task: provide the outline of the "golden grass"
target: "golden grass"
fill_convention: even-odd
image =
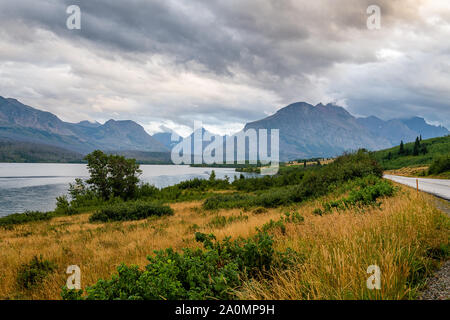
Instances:
[[[288,229],[287,235],[276,239],[278,249],[291,248],[304,254],[304,261],[286,271],[277,270],[273,272],[273,279],[269,280],[247,282],[239,293],[239,298],[246,299],[397,299],[417,298],[417,292],[421,287],[421,283],[413,280],[423,279],[419,272],[428,273],[436,267],[436,262],[426,257],[426,250],[449,244],[450,219],[432,205],[434,199],[429,195],[415,194],[402,186],[402,193],[394,198],[384,199],[381,208],[371,208],[362,213],[357,210],[348,210],[342,213],[335,212],[330,216],[316,217],[306,214],[305,223]],[[371,265],[378,265],[381,270],[381,290],[369,290],[365,284],[369,276],[366,269]]]
[[[55,218],[49,221],[37,222],[15,226],[13,230],[0,230],[0,299],[59,299],[62,286],[64,286],[68,276],[64,272],[69,265],[78,265],[81,269],[83,287],[91,285],[101,278],[108,278],[113,274],[120,263],[133,264],[144,266],[148,263],[146,257],[154,251],[171,247],[175,249],[198,246],[194,239],[194,231],[214,232],[219,239],[228,235],[246,237],[255,232],[255,228],[274,218],[279,217],[279,210],[270,210],[262,216],[246,213],[249,217],[247,221],[232,223],[220,229],[213,228],[207,225],[215,215],[231,216],[240,214],[240,209],[215,212],[203,212],[200,208],[200,202],[170,204],[176,213],[172,216],[129,222],[103,223],[89,223],[89,214]],[[57,272],[48,277],[43,285],[35,289],[23,291],[16,287],[16,276],[21,264],[27,263],[36,255],[42,255],[44,258],[55,262],[58,266]]]
[[[102,278],[110,278],[120,263],[135,264],[144,267],[147,263],[146,256],[157,250],[171,247],[177,249],[200,246],[194,240],[194,231],[212,232],[220,239],[226,236],[247,237],[255,233],[255,229],[272,219],[277,220],[283,211],[296,209],[305,217],[305,222],[299,225],[287,225],[287,235],[277,235],[275,244],[278,250],[289,247],[306,254],[306,261],[288,271],[276,273],[272,282],[247,282],[239,295],[243,299],[319,299],[330,298],[334,299],[372,297],[376,293],[365,290],[366,269],[371,263],[381,266],[384,286],[377,296],[384,298],[405,298],[412,293],[410,288],[404,288],[406,276],[411,272],[411,267],[407,262],[418,255],[428,246],[432,247],[443,243],[448,244],[448,220],[430,204],[430,196],[418,195],[402,187],[402,192],[394,198],[384,200],[381,209],[368,209],[363,214],[353,209],[340,214],[335,213],[321,217],[313,215],[313,210],[319,206],[320,200],[312,201],[289,208],[270,209],[264,213],[243,212],[248,216],[248,221],[236,221],[221,228],[210,227],[210,223],[215,215],[236,216],[242,212],[238,209],[207,212],[200,209],[201,202],[177,203],[171,205],[175,212],[173,216],[130,222],[102,223],[88,223],[89,214],[55,218],[50,221],[38,222],[15,226],[11,231],[0,229],[0,299],[60,299],[60,292],[67,279],[65,271],[69,265],[78,265],[82,269],[82,287],[90,286]],[[41,255],[58,264],[58,270],[47,278],[42,285],[32,290],[22,290],[16,286],[17,272],[21,265],[30,261],[34,255]]]
[[[293,161],[291,162],[286,163],[286,166],[304,166],[304,162]],[[335,161],[334,157],[329,159],[320,159],[320,163],[323,165],[326,165],[331,163]],[[309,166],[313,166],[317,165],[317,161],[307,161],[306,165]]]
[[[417,167],[404,167],[399,169],[389,170],[385,171],[385,174],[396,175],[410,177],[415,177],[420,175],[424,176],[428,170],[429,166],[419,166]]]
[[[414,167],[405,167],[398,169],[390,170],[386,170],[384,173],[386,174],[404,176],[407,177],[419,177],[423,178],[442,179],[450,179],[450,172],[444,172],[440,174],[434,175],[427,175],[429,167],[430,166],[418,166]]]

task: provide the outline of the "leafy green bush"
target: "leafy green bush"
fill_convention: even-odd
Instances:
[[[90,222],[100,221],[105,222],[112,221],[116,221],[139,220],[144,219],[150,216],[156,216],[173,215],[173,210],[169,206],[161,205],[156,203],[141,201],[131,201],[129,202],[122,202],[114,204],[108,205],[95,212],[90,218]]]
[[[283,220],[279,220],[275,221],[271,219],[268,223],[266,223],[261,227],[261,231],[264,232],[271,233],[271,232],[279,229],[282,234],[285,234],[286,232],[286,226]]]
[[[67,197],[68,196],[62,195],[64,196],[57,197],[56,200],[56,207],[55,212],[56,214],[69,215],[73,215],[78,213],[78,212],[70,203]]]
[[[258,207],[254,209],[253,212],[253,213],[257,215],[262,214],[264,214],[268,212],[269,211],[265,208],[261,207]]]
[[[162,251],[155,251],[155,257],[148,257],[149,263],[143,271],[136,266],[129,267],[124,265],[117,267],[118,274],[114,275],[111,280],[100,280],[94,285],[86,289],[86,296],[82,297],[80,292],[74,292],[63,288],[62,295],[63,299],[113,300],[112,299],[148,300],[167,299],[171,300],[186,299],[230,299],[234,297],[233,290],[239,286],[243,277],[255,275],[270,268],[274,257],[273,241],[269,235],[261,233],[252,238],[245,240],[241,238],[233,241],[229,237],[221,242],[215,240],[214,236],[200,233],[196,233],[196,240],[203,243],[205,250],[195,249],[183,249],[182,254],[169,249]]]
[[[323,209],[315,209],[313,214],[320,215],[325,213],[329,213],[334,208],[341,210],[356,206],[362,206],[373,205],[377,203],[376,200],[381,197],[388,196],[393,196],[395,189],[390,181],[384,180],[377,178],[377,182],[363,186],[358,189],[351,191],[348,197],[341,199],[333,201],[328,202],[324,204]],[[369,179],[371,178],[359,180],[367,182],[371,180]]]
[[[286,212],[281,216],[279,220],[275,221],[271,219],[270,221],[262,226],[260,231],[263,232],[271,233],[276,230],[280,230],[281,233],[284,234],[286,233],[286,223],[290,223],[297,224],[301,223],[304,221],[304,217],[297,212],[289,213],[291,212]]]
[[[216,228],[222,228],[231,223],[239,221],[246,221],[248,220],[248,216],[243,214],[242,211],[239,215],[235,216],[226,217],[224,216],[216,216],[213,218],[211,220],[208,224],[208,226]]]
[[[55,271],[57,267],[54,263],[47,260],[43,260],[42,255],[40,257],[34,256],[32,260],[28,263],[22,265],[18,272],[17,279],[17,283],[21,289],[30,289],[34,287],[39,284],[46,277],[51,273]]]
[[[448,156],[444,157],[440,157],[433,161],[429,168],[429,174],[435,174],[435,175],[449,171],[450,171],[450,157]]]
[[[25,213],[21,213],[13,214],[0,218],[0,226],[9,226],[17,224],[21,224],[34,221],[38,221],[49,220],[55,216],[56,215],[52,212],[48,212],[30,211],[26,211]]]
[[[235,193],[228,195],[215,195],[206,199],[204,203],[203,202],[203,207],[208,210],[212,210],[221,208],[225,208],[246,207],[246,204],[250,204],[252,199],[254,198],[253,196],[239,193]]]
[[[303,169],[292,167],[286,167],[280,170],[278,175],[274,176],[267,176],[250,178],[246,178],[242,175],[240,178],[233,181],[232,185],[239,191],[251,192],[259,190],[265,190],[276,187],[281,187],[291,185],[295,185],[301,182],[305,173]]]

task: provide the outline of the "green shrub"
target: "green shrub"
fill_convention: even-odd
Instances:
[[[110,300],[114,299],[145,300],[153,300],[166,299],[170,300],[189,299],[199,300],[210,299],[230,299],[234,298],[233,290],[239,287],[242,278],[258,274],[270,268],[274,257],[273,241],[269,235],[260,233],[254,237],[246,240],[240,239],[232,241],[229,237],[221,242],[215,240],[214,236],[200,233],[196,233],[196,240],[204,243],[204,250],[196,249],[183,249],[182,254],[170,249],[155,252],[155,257],[148,257],[149,263],[143,271],[136,266],[130,266],[122,265],[117,268],[118,273],[109,280],[100,280],[94,285],[86,289],[86,296],[82,297],[80,292],[73,293],[63,288],[62,295],[63,299]]]
[[[129,202],[122,202],[114,204],[108,205],[95,212],[90,218],[91,222],[99,221],[104,222],[112,221],[116,221],[139,220],[147,218],[151,216],[156,216],[173,215],[173,210],[168,206],[150,202],[138,201],[131,201]]]
[[[56,214],[69,215],[77,214],[78,212],[70,203],[67,197],[68,196],[62,195],[64,196],[57,197],[56,200],[56,207],[55,212]]]
[[[48,276],[51,273],[55,271],[57,267],[54,263],[47,260],[43,260],[42,255],[40,257],[34,256],[32,260],[28,263],[22,265],[18,272],[17,279],[17,283],[21,289],[30,289],[40,284],[44,278]]]
[[[441,157],[433,161],[429,168],[429,174],[435,175],[449,171],[450,171],[450,157],[448,156],[444,157]]]
[[[222,208],[227,209],[225,208],[246,207],[251,206],[251,202],[254,198],[254,196],[238,193],[228,195],[215,195],[209,198],[203,203],[203,207],[208,210],[212,210]]]
[[[21,213],[13,214],[0,218],[0,226],[7,227],[5,226],[10,226],[18,224],[21,224],[34,221],[38,221],[49,220],[55,216],[56,215],[52,212],[27,211],[25,213]]]
[[[369,176],[368,178],[359,180],[357,184],[364,181],[364,184],[358,189],[351,191],[348,197],[341,199],[328,202],[324,204],[323,209],[315,209],[313,213],[317,215],[320,215],[331,212],[332,209],[336,209],[341,210],[356,206],[360,206],[375,205],[380,197],[391,196],[394,194],[395,189],[390,181],[384,180],[377,178],[376,177],[377,181],[372,184],[367,182],[372,180]]]
[[[286,223],[290,223],[297,224],[304,222],[304,217],[297,212],[289,213],[291,212],[286,212],[281,216],[279,220],[275,221],[271,219],[268,223],[264,224],[261,228],[261,232],[265,232],[270,233],[279,229],[281,233],[284,234],[286,233]]]
[[[243,215],[242,211],[238,216],[232,216],[228,217],[220,216],[216,216],[213,218],[211,220],[208,224],[208,226],[216,228],[222,228],[229,224],[230,224],[237,221],[245,221],[249,220],[247,215]]]
[[[283,219],[285,222],[290,223],[298,224],[299,223],[304,222],[304,217],[297,212],[289,213],[291,212],[285,212],[284,215],[285,216]]]
[[[268,212],[269,211],[265,208],[261,207],[258,207],[254,209],[253,212],[253,213],[258,215],[259,214],[264,214]]]
[[[274,231],[279,229],[282,234],[285,234],[286,232],[286,228],[285,224],[283,220],[279,220],[275,221],[271,219],[268,223],[266,223],[261,227],[261,231],[264,232],[270,233]]]

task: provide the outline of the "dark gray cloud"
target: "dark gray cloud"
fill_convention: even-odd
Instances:
[[[135,0],[124,1],[98,0],[40,0],[0,1],[0,95],[16,97],[29,104],[55,112],[66,120],[121,118],[131,118],[151,127],[165,119],[173,125],[187,126],[200,119],[219,130],[225,130],[264,116],[289,103],[302,100],[313,103],[336,101],[342,103],[351,111],[360,115],[374,114],[385,118],[418,115],[450,126],[449,101],[450,83],[448,59],[450,52],[448,44],[450,7],[445,0],[414,0],[406,1],[384,0],[305,1],[295,0],[222,0],[163,1]],[[82,29],[75,31],[66,29],[66,7],[77,3],[82,9]],[[366,28],[367,6],[378,4],[382,11],[382,30],[371,31]]]

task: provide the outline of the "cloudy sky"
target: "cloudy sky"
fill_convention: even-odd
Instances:
[[[52,112],[65,121],[76,122],[87,119],[103,122],[111,118],[136,120],[151,133],[166,125],[186,135],[194,120],[202,120],[208,130],[223,134],[240,130],[245,122],[260,119],[293,102],[304,101],[314,104],[336,102],[356,116],[375,115],[385,119],[418,115],[435,124],[450,125],[450,4],[448,0],[217,0],[0,0],[0,96],[16,98],[29,105]],[[74,4],[81,8],[81,30],[70,30],[66,28],[67,7]],[[372,31],[367,28],[368,5],[378,5],[381,9],[381,29]]]

